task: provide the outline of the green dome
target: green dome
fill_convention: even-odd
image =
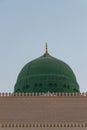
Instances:
[[[79,86],[76,80],[76,78],[72,70],[67,64],[62,61],[51,56],[47,53],[44,54],[44,55],[32,61],[25,65],[19,74],[17,81],[17,83],[15,85],[14,92],[79,92]]]

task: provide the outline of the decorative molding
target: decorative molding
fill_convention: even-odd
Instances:
[[[77,127],[84,128],[82,127],[87,128],[87,124],[85,123],[0,123],[0,127],[2,128],[6,128],[6,127],[10,128],[14,128],[14,127],[18,128],[19,127],[23,127],[21,128],[26,127],[27,129],[27,127],[31,128],[29,127],[36,127],[34,128],[40,127],[38,128],[43,127],[61,127],[59,128],[64,127],[66,127],[64,128],[71,127],[69,128],[74,127],[74,128]]]
[[[43,96],[46,97],[50,97],[54,96],[55,98],[55,96],[59,97],[63,96],[61,97],[66,97],[64,96],[69,97],[76,97],[76,96],[80,97],[84,96],[82,97],[87,97],[87,92],[80,92],[82,93],[78,92],[67,93],[65,92],[66,93],[62,92],[64,93],[59,92],[58,94],[58,92],[54,93],[49,93],[51,92],[45,93],[6,93],[2,92],[4,93],[0,93],[0,97],[14,97],[15,96],[16,97],[21,96],[25,97],[23,96],[27,97],[25,96],[31,96],[29,97],[34,96],[38,96],[36,97],[41,96],[39,97]]]

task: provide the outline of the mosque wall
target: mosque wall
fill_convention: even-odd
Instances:
[[[43,96],[14,96],[10,95],[12,96],[0,96],[0,121],[5,122],[21,122],[25,121],[32,122],[53,122],[51,123],[58,122],[87,122],[87,96],[83,95],[77,96],[54,96],[56,95],[46,96],[47,95]]]
[[[56,94],[50,95],[44,94],[36,96],[32,95],[25,95],[21,94],[17,95],[9,94],[1,94],[0,97],[0,130],[42,130],[40,129],[47,130],[87,130],[87,93],[78,94],[74,95],[74,96],[70,94],[66,96],[63,95],[65,94]],[[26,124],[32,126],[30,127],[23,126],[23,129],[22,126],[24,124]],[[16,127],[17,124],[22,124],[20,127],[20,125]],[[54,127],[50,125],[55,124],[55,127]],[[43,124],[47,124],[45,126],[45,128]],[[60,127],[62,123],[63,124],[62,127]],[[69,125],[72,124],[72,127]],[[40,124],[41,126],[40,128],[39,126]],[[37,126],[38,125],[38,127],[34,127]],[[33,127],[32,125],[33,123]],[[13,128],[12,126],[13,124]]]

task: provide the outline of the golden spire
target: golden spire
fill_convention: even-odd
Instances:
[[[48,54],[48,44],[46,42],[46,52],[44,53]]]

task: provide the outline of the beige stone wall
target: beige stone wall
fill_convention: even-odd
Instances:
[[[40,129],[47,130],[87,130],[87,96],[0,96],[0,130],[42,130]],[[48,126],[50,126],[52,124],[58,125],[61,124],[72,124],[73,126],[73,127],[45,127],[27,127],[29,128],[23,127],[25,128],[19,127],[3,127],[2,129],[2,124],[4,124],[4,126],[10,124],[19,124],[33,124],[35,125],[40,124],[40,125],[44,124],[48,124]],[[76,127],[75,126],[74,128],[75,124],[78,124]],[[79,128],[78,126],[79,125]]]
[[[23,97],[23,96],[18,97],[12,96],[14,97],[0,97],[0,122],[35,122],[57,123],[58,122],[75,122],[73,123],[87,122],[87,96],[73,97],[63,97],[65,96],[60,97],[46,96],[38,97],[40,96],[34,97],[35,96],[28,97],[30,96]]]

